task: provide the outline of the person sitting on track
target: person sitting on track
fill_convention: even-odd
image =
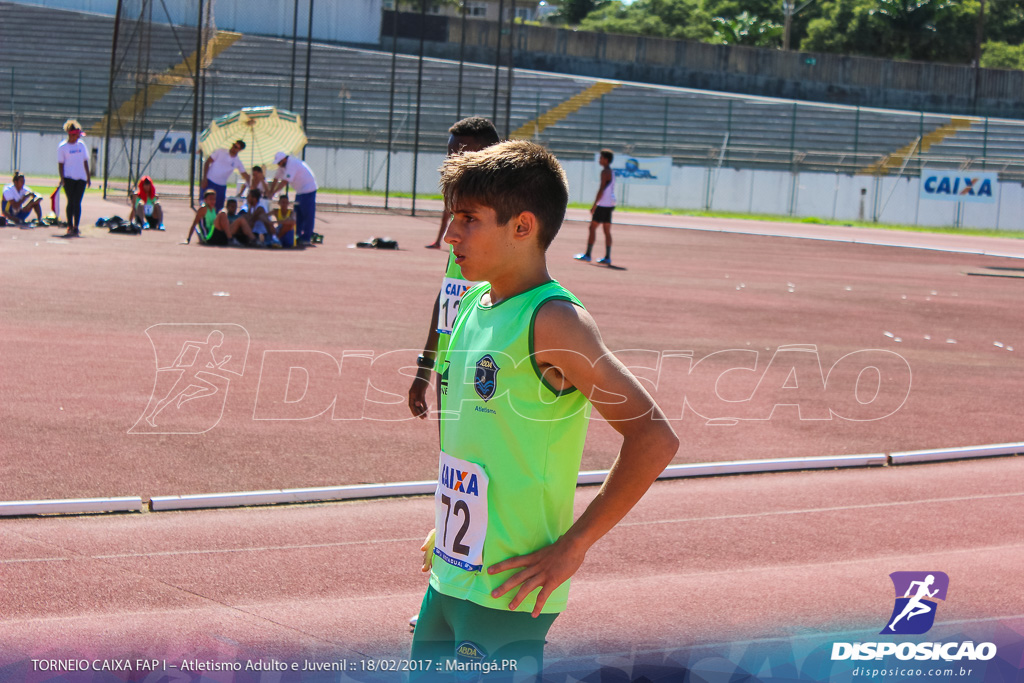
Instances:
[[[253,235],[261,234],[265,236],[265,245],[281,249],[282,245],[275,232],[275,227],[270,216],[266,211],[261,198],[262,194],[260,190],[254,188],[248,192],[246,204],[242,208],[240,213],[234,221],[232,226],[235,232],[244,228],[240,223],[236,227],[235,223],[243,222]]]
[[[274,208],[271,213],[271,217],[275,221],[277,238],[282,246],[287,247],[293,247],[295,243],[296,218],[287,195],[282,195],[278,201],[278,207]]]
[[[16,170],[11,184],[4,187],[2,197],[2,215],[14,224],[25,223],[31,214],[35,212],[38,220],[42,220],[41,206],[42,198],[25,185],[25,176]]]
[[[238,202],[236,198],[228,198],[226,201],[224,210],[227,216],[229,224],[234,222],[239,217],[240,213],[238,207]]]
[[[242,189],[238,196],[247,195],[248,191],[252,189],[260,190],[261,194],[260,204],[269,214],[270,210],[270,187],[265,178],[264,172],[261,166],[256,165],[251,168],[251,177],[249,181],[243,184]]]
[[[163,230],[163,213],[153,181],[149,176],[144,176],[138,182],[137,191],[132,194],[132,207],[128,222],[136,223],[145,229]]]
[[[180,244],[189,244],[193,232],[198,233],[200,244],[215,246],[240,246],[253,243],[254,237],[247,223],[237,221],[229,222],[227,211],[216,212],[217,192],[213,189],[207,189],[204,194],[204,202],[197,211],[186,240]]]

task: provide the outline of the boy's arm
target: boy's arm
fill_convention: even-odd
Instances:
[[[427,417],[428,405],[426,399],[426,392],[429,385],[430,375],[433,370],[426,368],[419,367],[408,392],[410,410],[414,416],[423,419]],[[423,351],[424,357],[435,361],[438,345],[439,333],[437,329],[437,323],[439,312],[440,293],[435,297],[429,325],[428,336]]]
[[[279,190],[285,186],[286,182],[286,168],[280,165],[275,173],[275,174],[270,187],[270,195],[271,197],[276,194]]]
[[[197,211],[193,221],[190,227],[187,238],[184,244],[189,244],[191,237],[197,226],[201,218],[205,216],[205,212],[209,209],[204,205]]]
[[[621,520],[649,488],[672,459],[679,445],[678,439],[658,406],[628,369],[608,351],[591,316],[584,310],[564,301],[545,304],[536,317],[534,339],[538,366],[548,370],[548,381],[563,379],[563,386],[574,386],[592,401],[600,413],[624,437],[621,450],[601,490],[581,516],[556,542],[527,555],[507,559],[487,568],[491,575],[515,569],[520,569],[491,594],[496,598],[517,587],[518,591],[510,603],[510,609],[515,609],[533,590],[540,589],[532,616],[537,617],[550,594],[577,571],[590,547]]]
[[[596,194],[594,202],[591,208],[591,212],[596,211],[597,204],[607,186],[611,183],[612,173],[611,169],[607,168],[601,171],[601,184]]]
[[[213,155],[211,154],[204,163],[201,176],[200,188],[200,192],[205,191],[207,184],[207,174],[209,169],[213,162]]]

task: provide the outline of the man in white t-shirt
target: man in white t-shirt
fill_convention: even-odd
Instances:
[[[42,220],[41,204],[42,198],[25,185],[25,176],[15,171],[12,183],[4,187],[2,195],[2,215],[13,223],[24,223],[34,210],[38,219]]]
[[[236,170],[248,185],[250,178],[237,154],[246,148],[245,141],[238,140],[228,149],[218,149],[213,151],[205,162],[200,187],[200,195],[204,193],[207,188],[214,189],[216,193],[216,208],[218,212],[224,207],[227,183],[232,173]]]
[[[316,204],[316,195],[318,188],[314,175],[308,165],[302,159],[291,156],[284,152],[278,152],[275,156],[275,162],[279,166],[270,189],[271,197],[287,182],[295,191],[294,204],[297,225],[296,229],[298,246],[310,246],[313,238]]]

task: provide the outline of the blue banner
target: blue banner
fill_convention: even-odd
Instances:
[[[977,203],[995,203],[998,190],[998,174],[990,172],[938,170],[922,168],[920,198],[925,199]]]

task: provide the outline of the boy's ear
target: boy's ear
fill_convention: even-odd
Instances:
[[[514,238],[519,239],[524,239],[532,236],[536,236],[539,231],[539,223],[535,214],[529,211],[525,211],[513,218],[514,232]]]

